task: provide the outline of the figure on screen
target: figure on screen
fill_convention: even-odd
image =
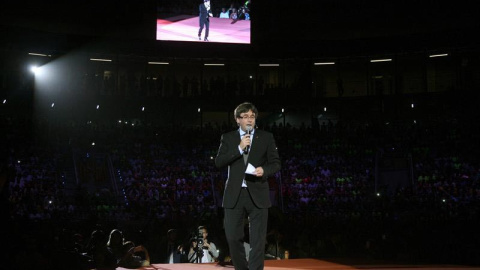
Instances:
[[[209,17],[213,17],[211,10],[210,4],[210,0],[204,0],[204,2],[203,3],[199,5],[199,29],[198,36],[199,40],[201,40],[201,36],[204,26],[205,28],[205,32],[204,41],[208,41],[209,29]]]

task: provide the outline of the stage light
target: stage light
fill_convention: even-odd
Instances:
[[[6,104],[7,100],[5,98],[3,101],[3,104]]]
[[[318,62],[314,63],[314,65],[333,65],[336,63],[334,62]]]
[[[155,65],[169,65],[169,63],[167,62],[148,62],[148,64]]]
[[[277,67],[280,65],[278,64],[259,64],[260,67]]]
[[[32,73],[37,74],[38,70],[39,72],[39,67],[37,66],[31,66],[30,69]]]
[[[111,59],[107,59],[95,58],[90,58],[91,61],[95,61],[106,62],[111,62],[112,60]]]
[[[51,57],[51,55],[44,54],[40,53],[28,53],[29,55],[36,56],[47,57]]]
[[[443,54],[437,54],[429,55],[430,58],[440,57],[444,57],[449,55],[446,53]]]
[[[374,59],[369,61],[372,63],[379,62],[390,62],[393,60],[391,59]]]

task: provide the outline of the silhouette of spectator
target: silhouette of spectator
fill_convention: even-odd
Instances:
[[[130,241],[126,241],[123,245],[124,255],[119,264],[120,267],[130,268],[135,269],[141,267],[150,265],[150,257],[148,251],[145,247],[141,245],[135,246],[134,242]]]
[[[117,229],[113,229],[110,233],[109,238],[107,243],[107,247],[110,249],[114,256],[116,260],[117,265],[119,264],[124,257],[126,253],[124,247],[124,237],[123,233],[119,230]]]
[[[166,263],[170,264],[177,263],[182,263],[187,262],[187,257],[186,252],[183,245],[178,239],[178,233],[177,229],[168,229],[166,240],[160,244],[160,250],[161,254],[160,255],[161,263]]]
[[[107,247],[107,236],[103,230],[94,230],[91,234],[91,236],[85,247],[85,254],[93,259],[93,267],[97,269],[106,269],[104,270],[115,269],[117,266],[117,261],[111,249]]]

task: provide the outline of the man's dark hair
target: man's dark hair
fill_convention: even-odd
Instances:
[[[242,113],[245,113],[251,110],[255,115],[255,117],[258,117],[258,111],[256,107],[252,103],[248,102],[244,102],[236,107],[234,111],[234,114],[235,118],[239,118]]]

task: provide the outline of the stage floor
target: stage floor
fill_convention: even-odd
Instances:
[[[473,267],[458,265],[415,265],[377,262],[373,263],[367,262],[350,262],[346,260],[328,260],[306,259],[292,259],[288,260],[265,260],[265,270],[284,270],[289,269],[294,270],[298,269],[323,270],[330,270],[365,269],[385,270],[392,269],[399,270],[408,269],[431,270],[439,269],[444,270],[469,270],[480,269],[480,267]],[[222,266],[217,263],[201,264],[189,264],[153,264],[150,266],[138,268],[144,270],[230,270],[235,268],[231,265]],[[124,270],[128,270],[125,268],[118,267],[117,269]]]

